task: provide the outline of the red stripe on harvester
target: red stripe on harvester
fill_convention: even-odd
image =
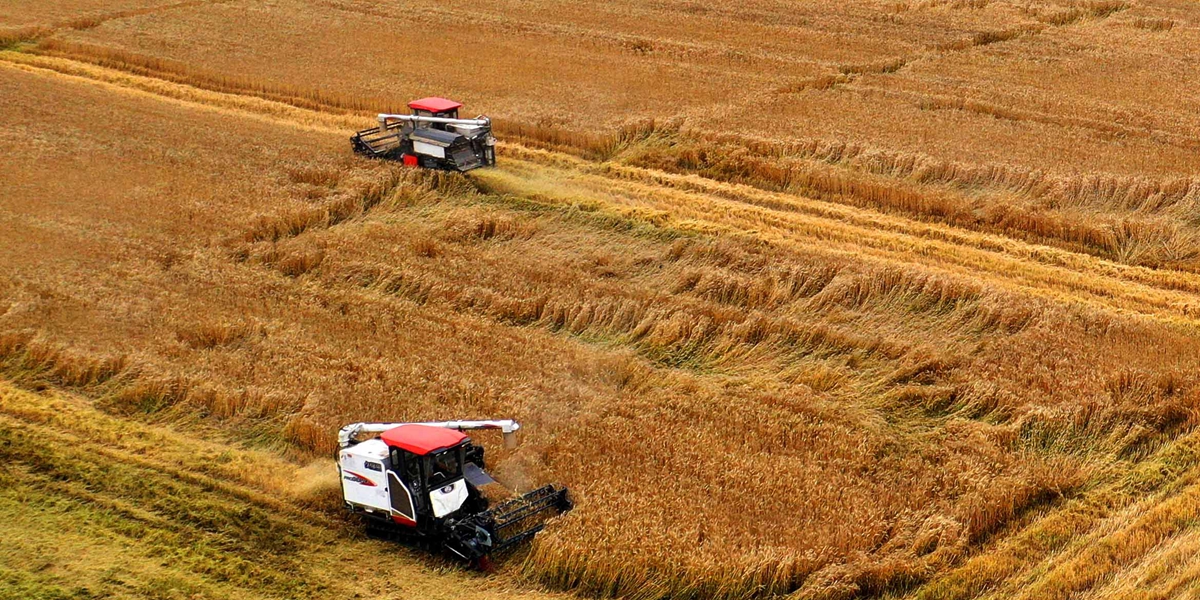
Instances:
[[[345,472],[359,479],[358,483],[368,486],[376,488],[377,484],[360,474],[349,471]]]

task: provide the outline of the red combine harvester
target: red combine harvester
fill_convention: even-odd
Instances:
[[[358,132],[350,138],[354,151],[365,156],[403,161],[406,165],[463,172],[495,164],[495,139],[492,134],[491,122],[485,115],[471,119],[460,119],[458,113],[461,103],[443,98],[431,97],[413,101],[408,104],[413,114],[378,114],[379,126]]]
[[[409,541],[431,548],[441,548],[462,559],[477,564],[490,555],[528,539],[540,531],[547,520],[573,508],[564,487],[551,484],[491,507],[479,488],[496,482],[484,472],[484,448],[474,445],[463,430],[500,429],[507,447],[515,447],[519,424],[511,420],[492,421],[455,421],[420,423],[357,423],[345,426],[339,433],[338,465],[346,508],[364,518],[369,532],[379,536]]]

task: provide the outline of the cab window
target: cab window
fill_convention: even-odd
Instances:
[[[420,465],[420,458],[410,453],[405,452],[403,457],[404,461],[405,477],[407,481],[419,486],[421,480]]]
[[[445,483],[461,477],[461,464],[458,447],[453,449],[446,450],[433,455],[429,458],[429,482],[432,487],[436,487]]]
[[[391,463],[390,468],[411,485],[415,484],[419,485],[421,481],[420,466],[421,459],[417,456],[397,448],[392,448],[390,454]]]

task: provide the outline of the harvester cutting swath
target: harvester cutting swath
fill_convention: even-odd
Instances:
[[[357,423],[344,426],[339,433],[338,465],[345,505],[351,512],[362,515],[370,533],[442,549],[464,560],[477,564],[492,554],[531,538],[543,528],[547,519],[572,509],[566,488],[551,484],[491,507],[479,488],[496,482],[484,472],[484,448],[474,445],[463,430],[500,429],[507,447],[515,447],[519,424],[510,420],[409,423]]]
[[[495,164],[495,143],[489,118],[482,116],[471,119],[460,119],[457,113],[462,103],[442,98],[430,97],[413,101],[408,104],[413,114],[378,114],[379,127],[359,131],[350,138],[354,151],[367,157],[399,160],[410,166],[463,172]]]

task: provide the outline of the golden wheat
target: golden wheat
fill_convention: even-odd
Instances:
[[[1169,566],[1193,542],[1181,518],[1194,512],[1192,490],[1148,502],[1142,520],[1122,512],[1139,501],[1130,490],[1189,486],[1191,467],[1175,468],[1200,408],[1196,220],[1195,141],[1161,129],[1174,112],[1157,92],[1116,94],[1085,119],[1077,97],[1046,105],[1029,92],[1047,83],[1004,72],[1013,93],[995,94],[978,63],[1009,47],[1031,60],[1057,51],[1042,42],[1055,35],[1101,45],[1130,40],[1120,57],[1168,68],[1137,35],[1186,48],[1186,27],[1110,26],[1124,18],[1178,18],[1116,1],[1013,7],[971,2],[894,4],[871,19],[835,4],[800,7],[784,16],[769,2],[694,10],[686,39],[649,30],[678,14],[644,6],[479,8],[474,25],[508,45],[478,64],[428,45],[447,69],[423,79],[361,66],[399,62],[345,57],[330,48],[356,47],[377,59],[412,49],[369,44],[396,22],[386,8],[339,1],[305,12],[265,6],[253,25],[230,18],[230,7],[185,5],[166,14],[79,18],[79,26],[35,25],[4,42],[38,40],[31,54],[6,53],[0,88],[16,104],[0,118],[4,144],[35,143],[0,167],[15,192],[1,210],[0,373],[24,385],[74,387],[111,414],[180,423],[209,422],[305,464],[333,449],[335,429],[346,421],[512,416],[527,424],[524,447],[491,456],[496,476],[518,488],[554,480],[571,486],[579,508],[553,524],[506,574],[586,593],[635,597],[843,597],[915,594],[968,598],[1019,581],[1045,557],[1060,559],[1028,592],[1062,596],[1099,589],[1143,557],[1163,556],[1164,589],[1186,585],[1187,570]],[[429,87],[493,114],[511,144],[498,169],[469,177],[418,172],[347,157],[344,129]],[[200,56],[199,45],[258,30],[242,56]],[[312,26],[312,49],[279,44],[286,13]],[[427,7],[405,15],[426,26],[464,20],[459,9]],[[976,69],[950,90],[928,70],[951,61]],[[331,13],[381,26],[360,42]],[[518,48],[535,42],[554,51],[535,58]],[[855,39],[841,45],[813,23]],[[302,506],[329,497],[299,491]],[[53,130],[53,142],[22,133]],[[1119,548],[1097,541],[1115,530]]]

